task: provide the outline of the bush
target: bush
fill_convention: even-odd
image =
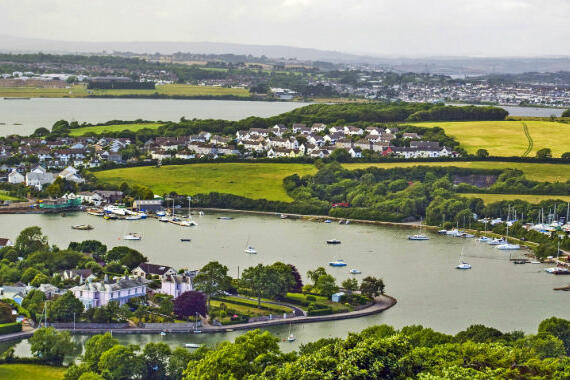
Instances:
[[[328,315],[333,313],[333,311],[331,307],[324,307],[322,308],[309,309],[308,312],[308,316],[317,316]]]
[[[20,332],[22,331],[22,324],[17,322],[13,322],[15,323],[0,324],[0,334],[7,334],[11,333]]]
[[[312,295],[307,295],[306,298],[307,301],[311,301],[312,302],[316,301],[316,297]]]

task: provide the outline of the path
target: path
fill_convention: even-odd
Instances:
[[[531,152],[533,148],[534,144],[533,140],[530,134],[527,124],[523,122],[522,124],[523,126],[523,131],[528,141],[528,146],[524,153],[523,152],[522,157],[527,157]]]

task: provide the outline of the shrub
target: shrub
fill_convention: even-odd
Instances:
[[[307,295],[306,298],[307,301],[311,301],[312,302],[316,301],[316,297],[312,295]]]
[[[0,324],[0,334],[6,334],[18,332],[22,331],[22,324],[17,322],[13,322],[15,323]]]

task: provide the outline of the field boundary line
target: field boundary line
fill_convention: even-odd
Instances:
[[[528,157],[528,156],[532,150],[534,145],[534,142],[530,134],[527,124],[524,122],[522,123],[523,127],[523,131],[528,141],[528,146],[524,153],[523,152],[522,157]]]

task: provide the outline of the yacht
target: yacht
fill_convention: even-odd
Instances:
[[[95,209],[88,209],[87,212],[87,214],[95,216],[104,216],[105,213],[102,211]]]
[[[123,237],[123,240],[141,240],[142,238],[143,237],[139,234],[137,233],[129,233]]]
[[[492,240],[488,241],[488,244],[493,245],[500,245],[506,243],[506,241],[502,238],[493,238]]]
[[[125,217],[125,220],[138,220],[142,219],[142,216],[138,214],[133,214],[135,215],[129,215]]]
[[[328,263],[329,266],[338,267],[343,267],[347,265],[344,261],[339,259],[340,260],[333,261]]]
[[[563,267],[553,267],[549,268],[545,268],[545,271],[548,273],[556,275],[570,275],[570,269]]]
[[[82,224],[78,225],[74,225],[70,228],[77,230],[92,230],[94,227],[90,225]]]
[[[332,240],[327,240],[326,243],[329,244],[334,245],[341,244],[341,241],[336,239],[330,239]]]
[[[465,270],[470,269],[472,268],[470,264],[463,262],[462,262],[456,266],[456,270],[457,269]]]
[[[202,345],[201,344],[193,343],[187,343],[183,346],[186,348],[200,348]]]
[[[114,205],[108,205],[104,207],[104,211],[108,213],[117,214],[115,215],[125,216],[126,214],[126,210],[125,208]]]
[[[502,250],[518,250],[520,249],[520,245],[518,244],[511,244],[507,242],[503,244],[501,244],[496,246],[497,249]]]
[[[361,274],[361,271],[357,269],[351,269],[350,272],[350,274]]]
[[[159,218],[159,221],[162,222],[170,222],[170,218],[166,216],[163,216]]]
[[[479,242],[483,242],[487,243],[491,241],[492,239],[486,236],[483,236],[479,238],[478,239]]]
[[[244,252],[250,254],[257,254],[257,252],[253,246],[248,246],[245,250],[244,248]]]
[[[158,211],[155,213],[158,217],[162,217],[166,216],[166,212],[164,211]]]

